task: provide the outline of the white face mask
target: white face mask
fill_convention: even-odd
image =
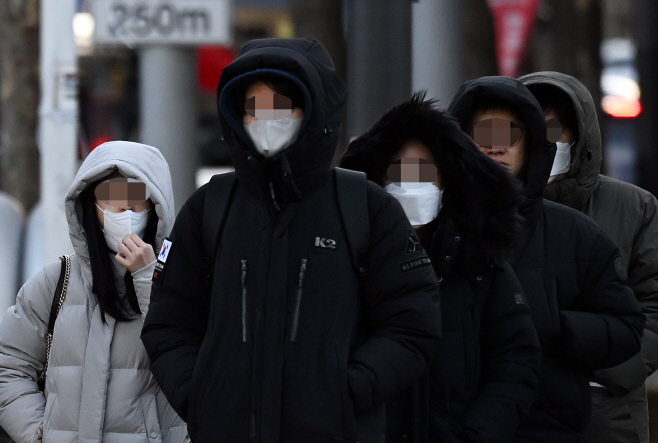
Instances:
[[[96,204],[99,210],[103,211],[104,217],[104,226],[102,230],[104,234],[107,245],[112,252],[119,253],[118,245],[122,242],[123,238],[129,234],[133,233],[137,235],[141,238],[143,237],[148,220],[148,213],[151,208],[140,212],[136,212],[129,210],[118,213],[112,212],[106,209],[102,209]]]
[[[245,130],[251,139],[257,151],[266,157],[270,157],[275,155],[292,144],[295,141],[302,124],[302,117],[286,117],[276,120],[264,120],[260,119],[248,124],[244,125]]]
[[[443,191],[431,183],[413,182],[403,182],[399,185],[392,183],[384,187],[386,191],[399,201],[404,211],[412,226],[417,227],[424,225],[432,221],[437,217],[440,210],[442,193]]]
[[[557,150],[551,172],[549,179],[549,183],[557,176],[561,174],[565,173],[569,171],[571,165],[570,161],[571,159],[570,148],[575,142],[570,144],[563,142],[556,142]]]

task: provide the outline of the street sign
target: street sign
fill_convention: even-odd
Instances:
[[[233,0],[92,0],[92,12],[95,22],[94,42],[98,44],[126,44],[132,46],[138,44],[173,44],[186,45],[219,44],[225,45],[233,43],[231,37]]]

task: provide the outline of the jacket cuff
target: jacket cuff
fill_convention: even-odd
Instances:
[[[136,271],[131,274],[134,280],[135,279],[148,279],[150,280],[152,278],[155,267],[156,261],[154,260],[153,262]]]
[[[610,390],[613,395],[620,396],[625,394],[643,385],[648,375],[642,359],[640,352],[633,357],[620,365],[615,367],[594,372],[594,381],[601,383]]]

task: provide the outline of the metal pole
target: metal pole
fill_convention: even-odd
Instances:
[[[413,4],[412,11],[413,76],[412,81],[414,90],[426,89],[428,98],[436,98],[440,100],[440,107],[446,108],[466,77],[462,23],[462,12],[463,0],[420,0]]]
[[[140,74],[140,93],[141,139],[143,143],[151,145],[159,149],[167,160],[171,171],[176,209],[180,208],[195,189],[195,175],[198,164],[196,142],[197,110],[195,105],[198,92],[196,84],[196,64],[195,53],[193,49],[171,46],[154,46],[141,47],[139,64]]]
[[[48,0],[41,0],[40,64],[41,68],[41,100],[39,114],[38,142],[41,158],[40,200],[43,207],[43,231],[42,258],[44,263],[72,250],[72,245],[68,235],[69,230],[64,210],[64,199],[77,170],[77,126],[78,114],[77,91],[77,57],[72,26],[75,5],[74,1]]]
[[[411,0],[352,0],[348,29],[348,87],[349,97],[347,107],[347,129],[348,139],[357,136],[365,131],[380,118],[385,111],[409,99],[411,91]]]

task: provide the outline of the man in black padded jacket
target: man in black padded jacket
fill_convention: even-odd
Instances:
[[[507,77],[484,77],[464,83],[453,99],[448,109],[485,154],[512,172],[523,184],[525,199],[520,209],[524,220],[524,230],[520,242],[509,258],[525,293],[543,351],[537,397],[528,417],[522,422],[513,441],[518,442],[570,443],[588,441],[586,436],[591,410],[589,375],[591,371],[617,365],[630,358],[640,350],[640,339],[645,318],[630,288],[622,281],[625,277],[620,270],[621,257],[613,242],[591,219],[572,209],[543,199],[543,194],[553,163],[557,146],[547,140],[545,119],[541,108],[529,90],[518,81]]]
[[[323,46],[318,41],[299,39],[265,39],[248,42],[222,74],[218,88],[218,107],[224,136],[230,148],[238,177],[220,238],[220,246],[212,273],[203,257],[202,218],[206,185],[193,194],[178,214],[163,269],[154,280],[151,302],[142,337],[152,362],[152,372],[175,410],[186,420],[193,442],[384,442],[384,402],[410,386],[424,373],[440,332],[438,284],[423,249],[407,247],[411,227],[399,204],[375,184],[367,184],[367,213],[371,224],[367,259],[368,273],[362,278],[353,267],[337,201],[335,172],[331,169],[346,93]]]

